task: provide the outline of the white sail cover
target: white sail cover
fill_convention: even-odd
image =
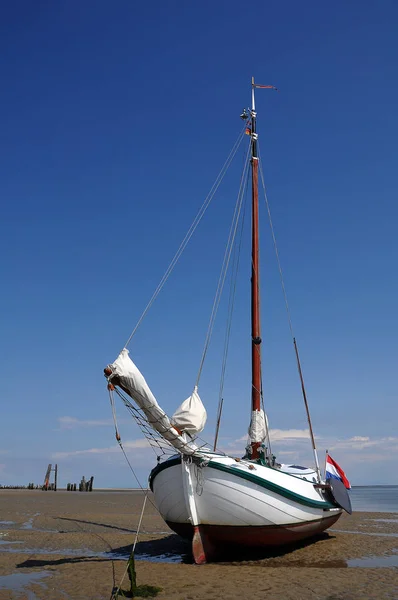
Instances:
[[[143,411],[150,425],[157,431],[178,450],[183,453],[191,455],[195,453],[198,448],[193,444],[186,441],[185,437],[179,433],[185,431],[192,436],[203,429],[206,419],[206,412],[198,394],[196,387],[191,397],[184,401],[173,417],[173,423],[158,404],[142,374],[130,358],[128,350],[124,348],[114,363],[109,366],[112,372],[109,378],[111,382],[113,377],[117,376],[122,387]],[[178,432],[173,425],[178,426]]]
[[[263,410],[256,411],[252,411],[251,423],[248,431],[249,437],[251,442],[258,442],[263,443],[266,438],[266,435],[268,423],[266,423],[266,416]]]
[[[196,385],[195,388],[191,396],[184,401],[178,408],[170,419],[171,423],[176,426],[178,430],[186,432],[192,436],[193,436],[201,432],[204,428],[207,417],[206,411],[197,391]]]

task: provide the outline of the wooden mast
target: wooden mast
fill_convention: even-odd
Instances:
[[[259,216],[258,193],[258,157],[256,123],[255,98],[255,88],[254,77],[252,77],[252,98],[251,121],[251,159],[252,181],[252,253],[251,257],[252,261],[251,272],[251,324],[252,346],[252,426],[255,417],[254,413],[261,410],[261,335],[260,312],[259,275]],[[251,441],[251,446],[252,452],[250,457],[256,460],[259,456],[260,441]]]

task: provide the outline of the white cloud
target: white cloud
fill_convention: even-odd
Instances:
[[[387,452],[394,451],[398,445],[398,437],[372,438],[359,436],[355,436],[344,440],[333,440],[328,447],[332,450],[336,449],[353,450],[364,450],[368,448],[378,449],[382,449]],[[368,456],[369,452],[365,455]]]
[[[305,440],[310,439],[309,429],[290,429],[286,430],[278,429],[271,429],[269,430],[271,442],[281,442],[285,441],[287,442],[305,439]],[[233,445],[240,442],[246,442],[248,438],[248,435],[245,435],[240,438],[236,440],[234,440]]]
[[[80,420],[74,417],[68,416],[64,416],[58,418],[59,425],[61,430],[68,429],[72,429],[80,427],[90,427],[107,426],[111,426],[114,424],[113,419],[93,420]]]
[[[301,440],[309,440],[310,436],[309,429],[291,429],[287,430],[275,429],[270,429],[270,436],[271,442],[287,442]]]
[[[98,448],[92,448],[80,450],[76,450],[61,452],[57,452],[52,455],[52,459],[61,459],[68,458],[76,456],[89,455],[111,454],[113,453],[120,452],[120,448],[118,444],[110,447]],[[137,449],[150,448],[150,445],[147,439],[143,438],[142,439],[134,440],[123,442],[123,446],[125,450],[132,449]]]
[[[289,429],[285,430],[279,429],[269,429],[271,444],[275,444],[279,446],[287,445],[288,446],[294,443],[299,444],[301,448],[303,442],[308,442],[310,439],[309,429]],[[248,438],[247,434],[229,443],[227,448],[221,448],[224,452],[234,454],[241,454],[245,445],[246,445]]]

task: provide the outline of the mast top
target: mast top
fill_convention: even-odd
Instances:
[[[252,80],[252,114],[255,113],[255,91],[254,93],[255,87],[254,77],[253,75]]]
[[[257,139],[256,126],[256,119],[255,94],[255,88],[268,89],[272,89],[276,91],[279,91],[275,86],[271,85],[264,85],[255,83],[254,75],[251,79],[252,95],[252,105],[251,110],[252,134],[253,146],[252,157],[257,159],[256,145],[255,143]]]

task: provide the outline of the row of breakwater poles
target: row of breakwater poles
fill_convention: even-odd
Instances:
[[[83,476],[80,482],[78,488],[76,483],[68,483],[67,486],[67,491],[77,491],[77,489],[81,492],[91,492],[93,488],[93,484],[94,478],[92,475],[90,479],[86,480],[84,476]]]
[[[47,491],[57,491],[57,487],[58,467],[56,463],[53,468],[52,464],[49,464],[46,473],[42,487],[42,490]],[[76,483],[68,483],[66,487],[67,491],[75,491],[77,490],[86,492],[87,491],[91,492],[93,490],[93,486],[94,476],[91,476],[87,481],[84,474],[78,486]],[[28,486],[28,489],[35,489],[35,485],[30,483]],[[54,481],[50,482],[51,475],[52,471],[54,474]]]

